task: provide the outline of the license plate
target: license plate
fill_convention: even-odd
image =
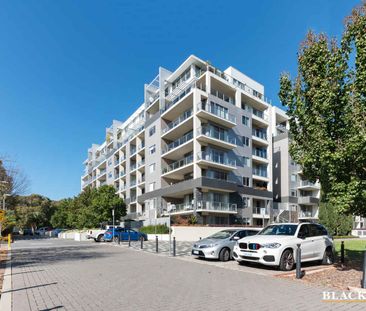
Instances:
[[[199,253],[199,251],[195,250],[194,249],[193,254],[198,255]]]
[[[243,252],[242,251],[243,255],[250,257],[254,256],[253,255],[252,253],[247,252]]]

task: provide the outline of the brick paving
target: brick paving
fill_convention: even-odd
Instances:
[[[345,303],[337,303],[333,304],[321,302],[323,288],[315,288],[296,282],[208,265],[186,260],[180,260],[166,256],[158,256],[147,251],[142,252],[124,247],[112,247],[104,244],[89,242],[77,242],[53,239],[45,240],[16,241],[12,251],[13,296],[13,311],[42,310],[112,310],[165,310],[225,310],[229,309],[246,310],[277,310],[282,307],[298,310],[365,310],[365,304]]]

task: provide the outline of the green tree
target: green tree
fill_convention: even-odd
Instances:
[[[292,138],[290,153],[294,160],[300,164],[306,177],[312,181],[319,179],[322,186],[322,202],[329,202],[339,213],[353,214],[366,216],[366,129],[365,125],[366,113],[366,1],[361,6],[354,9],[346,21],[344,34],[339,45],[334,38],[330,40],[323,34],[317,35],[310,31],[298,52],[298,76],[292,82],[288,74],[283,74],[280,79],[280,89],[279,96],[281,101],[288,109],[288,114],[290,118],[290,130]]]
[[[331,235],[347,235],[351,232],[353,224],[353,219],[351,215],[346,216],[341,214],[337,212],[335,208],[329,204],[325,203],[321,203],[319,211],[319,220],[328,230]]]

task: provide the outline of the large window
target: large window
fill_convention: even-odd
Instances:
[[[245,116],[242,116],[242,124],[246,126],[249,126],[249,117]]]
[[[250,142],[249,138],[245,136],[244,137],[243,135],[242,140],[244,146],[249,146]]]

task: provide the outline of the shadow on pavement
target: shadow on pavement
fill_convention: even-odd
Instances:
[[[107,252],[96,251],[95,247],[91,246],[86,246],[80,247],[76,245],[75,246],[53,247],[38,248],[20,249],[12,249],[12,267],[19,267],[30,266],[34,267],[40,265],[63,261],[65,262],[85,260],[89,260],[94,259],[114,256],[110,252],[106,253]]]
[[[31,286],[22,288],[14,289],[6,291],[3,291],[2,294],[7,293],[19,291],[24,290],[35,288],[43,287],[52,285],[56,285],[57,283],[58,282],[53,282],[51,283],[43,284]]]

